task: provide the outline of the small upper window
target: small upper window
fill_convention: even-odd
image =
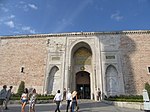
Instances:
[[[148,66],[148,74],[150,74],[150,66]]]
[[[50,43],[50,39],[48,39],[47,42],[48,45]]]
[[[24,73],[24,67],[21,67],[21,73]]]

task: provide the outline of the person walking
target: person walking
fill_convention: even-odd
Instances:
[[[63,100],[67,99],[66,98],[66,88],[64,88],[63,93]]]
[[[68,89],[66,96],[67,105],[66,112],[68,112],[69,106],[70,108],[70,103],[72,100],[72,96],[70,90]]]
[[[29,112],[35,112],[35,105],[37,96],[36,89],[33,89],[32,94],[29,101]]]
[[[0,92],[0,112],[3,112],[4,108],[3,110],[3,105],[5,98],[6,100],[7,89],[6,91],[7,86],[5,85],[4,85],[2,90]]]
[[[28,89],[26,88],[25,87],[24,91],[21,96],[21,103],[22,107],[21,108],[21,112],[25,112],[25,107],[28,101]]]
[[[75,106],[77,109],[78,106],[77,99],[77,92],[75,91],[73,91],[72,96],[72,101],[71,112],[74,112]],[[76,110],[77,111],[79,110],[76,109]]]
[[[97,93],[97,101],[101,101],[101,93],[100,88],[98,88]]]
[[[56,108],[55,112],[57,112],[58,109],[58,112],[60,112],[60,104],[62,100],[62,96],[60,92],[60,90],[58,90],[54,98],[54,100],[56,104],[57,107]]]
[[[4,109],[7,110],[9,108],[7,106],[12,94],[11,89],[12,91],[13,86],[10,86],[10,88],[7,92],[5,102],[4,101],[5,106]]]

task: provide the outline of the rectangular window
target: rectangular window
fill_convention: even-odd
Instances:
[[[150,74],[150,66],[148,66],[147,70],[148,68],[148,74]]]
[[[21,67],[21,73],[24,73],[24,67]]]

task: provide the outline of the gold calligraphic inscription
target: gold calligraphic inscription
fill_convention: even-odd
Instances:
[[[106,56],[106,59],[115,59],[115,58],[114,54],[113,56]]]
[[[91,65],[91,61],[92,55],[90,51],[89,53],[89,50],[85,48],[81,48],[77,50],[74,55],[75,64],[78,65]]]
[[[91,54],[88,49],[87,49],[83,47],[79,49],[75,52],[75,57],[87,57],[91,56]]]
[[[80,70],[84,71],[85,69],[85,67],[83,66],[79,68],[81,69]]]

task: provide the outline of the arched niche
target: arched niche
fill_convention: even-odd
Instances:
[[[107,96],[113,96],[117,95],[118,91],[118,86],[119,82],[118,79],[119,81],[118,77],[118,73],[116,67],[112,65],[109,65],[106,69],[106,82],[105,80],[106,84],[106,88]]]
[[[56,85],[57,87],[57,79],[59,68],[57,66],[53,66],[50,70],[50,71],[47,78],[47,93],[50,94],[54,94],[57,90]]]

